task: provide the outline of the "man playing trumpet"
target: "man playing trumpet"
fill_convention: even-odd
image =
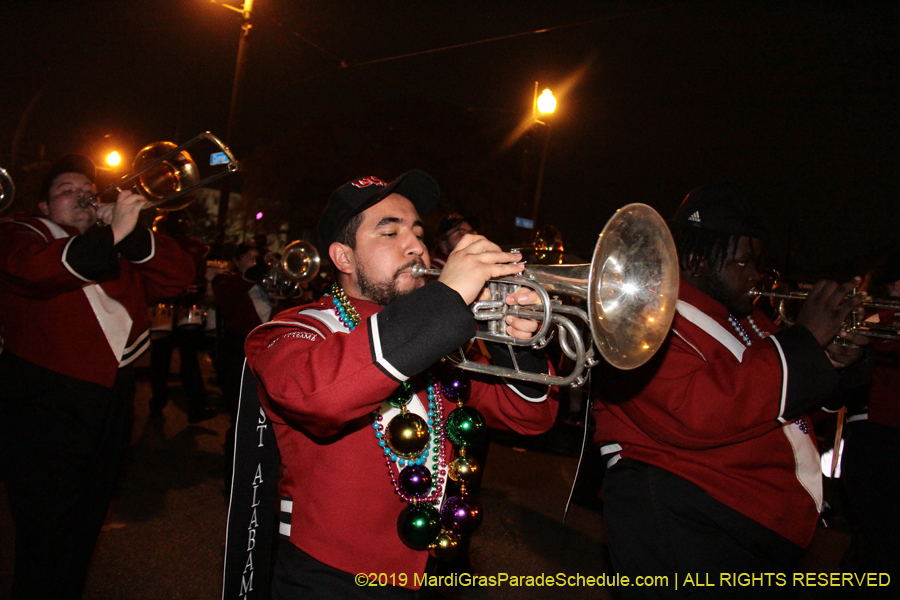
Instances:
[[[808,412],[842,399],[844,387],[861,383],[855,365],[862,349],[834,343],[844,320],[863,300],[850,294],[859,279],[843,284],[822,281],[813,288],[794,326],[780,331],[753,304],[752,288],[758,283],[762,232],[747,201],[733,186],[718,184],[695,189],[684,199],[671,224],[679,255],[681,280],[672,332],[658,354],[648,364],[606,384],[603,403],[597,407],[597,438],[608,461],[604,515],[613,564],[619,573],[633,578],[640,575],[668,576],[668,588],[623,587],[625,598],[676,597],[684,593],[685,573],[706,575],[715,588],[688,587],[696,597],[734,597],[736,587],[723,591],[719,574],[776,573],[787,577],[800,566],[804,550],[811,542],[823,502],[819,455]],[[794,590],[773,579],[765,594]],[[866,337],[840,332],[842,339],[865,345]]]
[[[412,170],[389,184],[373,176],[350,182],[333,192],[319,223],[319,236],[338,273],[332,292],[311,305],[285,311],[250,334],[246,346],[249,365],[261,385],[260,399],[274,425],[285,473],[279,492],[289,500],[289,533],[280,540],[273,590],[273,598],[366,597],[370,589],[389,597],[415,598],[431,556],[450,557],[462,536],[481,522],[480,504],[465,488],[479,468],[466,457],[466,447],[476,444],[485,426],[507,428],[527,435],[547,431],[555,418],[556,404],[546,386],[514,381],[503,383],[452,371],[435,363],[475,336],[475,321],[468,305],[478,298],[488,280],[521,272],[520,255],[505,252],[482,236],[466,235],[452,252],[437,282],[414,277],[413,266],[430,264],[420,217],[437,205],[441,190],[427,174]],[[537,328],[537,322],[509,316],[507,321],[509,335],[527,339]],[[529,350],[518,351],[519,366],[547,372],[547,359]],[[360,587],[355,574],[388,574],[390,587]],[[537,303],[534,291],[521,290],[507,298],[508,305]]]

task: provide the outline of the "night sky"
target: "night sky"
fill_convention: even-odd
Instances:
[[[898,224],[898,52],[900,5],[896,2],[683,2],[441,1],[255,0],[242,110],[232,145],[240,157],[319,116],[360,112],[375,99],[419,98],[425,103],[448,103],[468,111],[494,116],[498,146],[530,112],[535,80],[558,93],[560,108],[553,117],[539,222],[557,225],[572,250],[589,255],[600,229],[616,208],[631,202],[646,202],[668,217],[690,188],[725,179],[745,186],[767,218],[769,262],[798,274],[844,276],[895,241]],[[0,97],[0,164],[21,178],[36,159],[77,151],[98,159],[110,145],[132,152],[155,140],[184,141],[203,129],[225,136],[239,37],[239,15],[205,0],[29,1],[7,0],[0,9],[3,93]],[[423,51],[480,42],[437,52]]]

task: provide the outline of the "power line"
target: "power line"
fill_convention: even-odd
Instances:
[[[364,61],[351,64],[339,57],[326,50],[305,36],[291,29],[281,22],[271,17],[265,17],[291,35],[296,38],[336,61],[341,69],[362,67],[448,51],[529,36],[552,32],[630,17],[658,12],[689,3],[685,2],[659,7],[621,13],[583,21],[558,25],[550,27],[499,36],[408,53]]]

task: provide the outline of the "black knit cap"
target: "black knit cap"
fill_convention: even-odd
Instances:
[[[58,159],[51,167],[41,187],[39,198],[44,201],[48,200],[50,187],[54,179],[60,175],[66,173],[80,173],[86,176],[91,182],[95,181],[96,173],[96,169],[93,163],[88,157],[77,154],[71,154]]]
[[[419,215],[423,216],[432,210],[439,200],[441,195],[439,186],[431,177],[422,171],[412,170],[403,174],[389,184],[375,177],[365,177],[346,183],[332,193],[319,221],[318,230],[322,250],[326,252],[349,219],[394,193],[400,194],[412,202]]]
[[[754,213],[753,207],[738,188],[729,183],[715,183],[694,189],[685,198],[677,210],[672,220],[674,227],[692,227],[710,230],[736,236],[761,237],[764,230]]]

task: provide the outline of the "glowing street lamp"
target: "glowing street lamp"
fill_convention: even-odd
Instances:
[[[557,103],[556,99],[550,89],[544,89],[540,96],[536,96],[535,104],[537,113],[542,115],[546,114],[550,114],[555,111]],[[537,83],[536,88],[537,90]]]
[[[106,163],[111,167],[116,167],[120,165],[121,161],[121,155],[116,151],[111,151],[106,157]]]

